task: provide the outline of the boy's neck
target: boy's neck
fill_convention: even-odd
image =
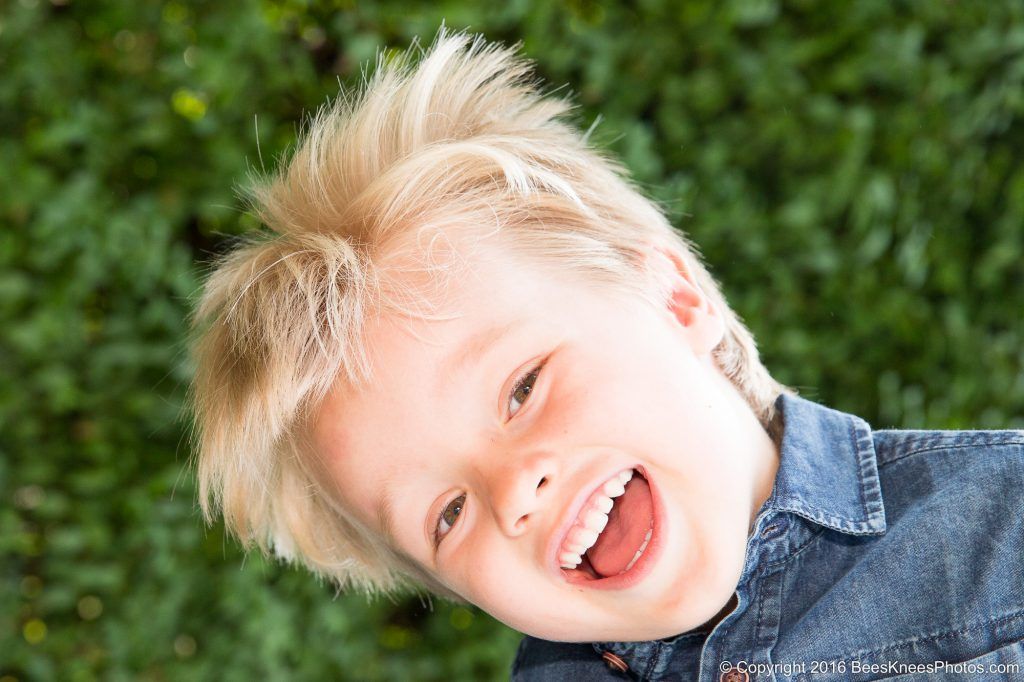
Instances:
[[[696,629],[698,631],[703,631],[710,632],[717,624],[721,620],[734,610],[736,608],[738,601],[736,594],[734,592],[733,594],[728,602],[717,614]]]

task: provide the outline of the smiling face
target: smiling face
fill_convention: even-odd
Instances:
[[[469,270],[445,287],[447,321],[422,321],[388,314],[370,321],[365,334],[374,367],[373,384],[357,389],[340,385],[324,404],[314,426],[313,438],[346,507],[455,592],[518,631],[553,641],[624,641],[662,638],[691,629],[711,619],[729,600],[739,579],[750,521],[770,491],[777,466],[776,448],[743,399],[717,368],[709,353],[722,337],[722,320],[678,261],[654,251],[651,256],[672,281],[672,291],[661,310],[630,296],[609,296],[606,291],[484,248],[463,254]]]

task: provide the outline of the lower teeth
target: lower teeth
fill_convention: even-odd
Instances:
[[[649,542],[653,532],[653,523],[652,526],[648,531],[643,542],[633,558],[630,561],[623,570],[619,572],[619,575],[626,572],[632,568],[639,559],[645,550]]]

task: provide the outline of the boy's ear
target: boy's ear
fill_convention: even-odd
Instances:
[[[686,261],[677,251],[663,245],[651,245],[647,250],[649,265],[660,285],[659,290],[664,296],[667,309],[679,325],[697,357],[709,354],[723,339],[725,332],[725,322],[720,312],[703,291]]]

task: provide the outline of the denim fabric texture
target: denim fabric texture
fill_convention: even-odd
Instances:
[[[657,641],[629,642],[557,643],[526,637],[519,647],[511,679],[523,682],[545,680],[766,680],[814,682],[881,680],[1024,680],[1024,431],[946,431],[872,430],[863,419],[785,394],[776,403],[783,421],[780,464],[772,493],[759,511],[747,543],[745,563],[735,594],[736,607],[709,632],[696,631]],[[629,667],[620,673],[605,661],[608,651]]]

